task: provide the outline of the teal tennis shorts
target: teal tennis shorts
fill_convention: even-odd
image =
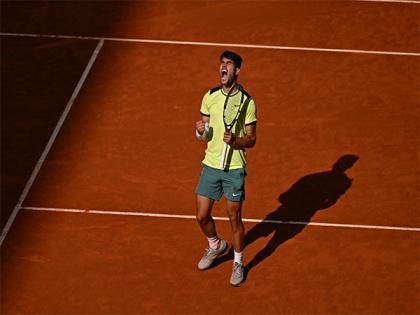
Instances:
[[[244,190],[244,184],[246,173],[244,168],[225,171],[213,168],[202,163],[202,171],[200,179],[195,191],[196,194],[207,197],[214,200],[220,200],[222,194],[229,200],[237,202],[244,200],[245,195]]]

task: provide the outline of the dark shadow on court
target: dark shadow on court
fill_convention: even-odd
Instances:
[[[245,248],[260,238],[273,234],[271,238],[267,243],[249,262],[245,267],[246,275],[253,268],[262,262],[275,252],[280,245],[300,233],[311,220],[314,214],[319,210],[326,209],[335,204],[340,197],[350,188],[352,181],[345,173],[359,159],[358,156],[349,154],[341,157],[335,162],[331,170],[311,174],[304,176],[297,181],[286,191],[280,194],[278,198],[279,202],[281,203],[277,209],[267,214],[264,220],[258,223],[246,233],[245,240]],[[233,258],[233,248],[230,248],[229,252],[216,260],[213,267],[218,265]],[[273,221],[291,222],[282,224],[272,222]]]

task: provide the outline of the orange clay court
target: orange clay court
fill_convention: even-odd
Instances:
[[[419,314],[420,274],[419,169],[420,3],[416,1],[111,1],[1,2],[1,186],[1,314]],[[246,195],[243,212],[247,234],[244,262],[248,272],[246,281],[239,289],[229,286],[232,258],[229,254],[218,259],[214,268],[201,273],[196,266],[207,244],[195,219],[195,186],[199,178],[205,145],[194,138],[194,130],[203,94],[218,83],[219,54],[226,49],[237,51],[245,60],[238,80],[254,98],[258,109],[257,145],[248,152]],[[232,242],[224,201],[218,203],[213,211],[220,236]],[[330,171],[339,158],[351,156],[358,160],[337,177]],[[336,191],[334,202],[319,208],[313,200]],[[285,198],[299,201],[300,207],[288,208]]]

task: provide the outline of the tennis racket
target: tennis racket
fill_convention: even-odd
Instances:
[[[223,120],[226,132],[230,132],[235,124],[240,114],[243,97],[243,94],[239,105],[231,96],[233,88],[234,90],[235,85],[230,88],[230,89],[227,95],[224,103],[223,116]],[[220,167],[223,168],[225,167],[225,162],[227,149],[228,145],[225,141],[224,143],[222,154],[220,162]],[[238,89],[241,90],[241,88],[239,85]]]

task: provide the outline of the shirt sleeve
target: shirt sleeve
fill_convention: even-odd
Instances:
[[[257,119],[256,114],[256,105],[253,99],[251,99],[248,105],[245,118],[245,125],[248,125],[256,123]]]
[[[210,115],[207,103],[207,100],[209,93],[206,93],[203,98],[200,110],[201,115],[209,117]]]

